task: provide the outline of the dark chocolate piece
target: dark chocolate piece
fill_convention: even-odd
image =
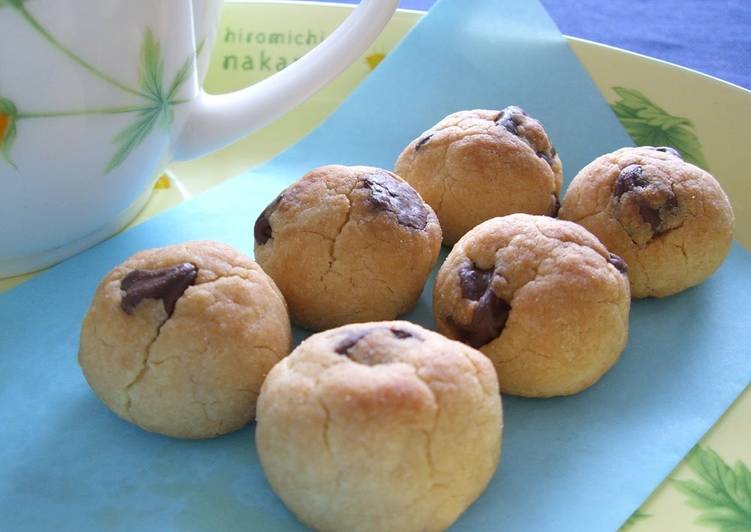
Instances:
[[[335,352],[341,355],[349,355],[349,350],[353,347],[363,338],[372,332],[374,328],[368,328],[368,329],[350,333],[344,338],[340,342],[335,348]]]
[[[617,177],[613,193],[618,199],[627,192],[635,190],[637,188],[646,188],[649,184],[649,183],[643,174],[643,168],[639,165],[633,164],[624,168]]]
[[[519,136],[519,133],[515,123],[512,118],[508,117],[502,119],[498,124],[503,127],[510,133],[516,136]]]
[[[648,204],[639,204],[639,212],[642,219],[651,226],[652,232],[656,235],[664,232],[663,226],[664,218],[668,215],[673,214],[678,208],[678,201],[674,194],[671,191],[670,194],[664,202],[657,209]]]
[[[462,297],[477,302],[488,289],[494,275],[494,269],[485,270],[477,268],[473,263],[471,266],[464,266],[459,269],[459,281]]]
[[[390,330],[392,335],[399,339],[414,338],[418,340],[424,340],[420,336],[413,333],[397,327],[391,327]]]
[[[627,275],[628,269],[626,262],[619,256],[610,252],[608,262],[614,266],[622,275]]]
[[[480,299],[474,311],[472,319],[469,325],[459,325],[452,318],[448,320],[456,330],[461,341],[475,348],[480,348],[501,335],[512,307],[504,300],[499,298],[489,289]]]
[[[495,274],[495,270],[487,270],[479,269],[474,264],[470,267],[462,267],[459,271],[459,281],[462,297],[477,302],[469,325],[459,325],[450,320],[458,332],[460,340],[476,348],[486,344],[500,335],[506,323],[511,308],[509,304],[494,293],[490,285]]]
[[[426,136],[419,140],[414,149],[417,151],[432,138],[433,134],[430,134]]]
[[[681,159],[683,159],[682,154],[681,156],[680,152],[673,148],[668,146],[664,146],[660,147],[656,147],[650,148],[656,151],[670,154]]]
[[[428,211],[423,201],[410,185],[395,178],[389,173],[384,171],[368,174],[363,179],[363,187],[369,190],[371,203],[378,209],[394,213],[399,224],[417,230],[424,230],[427,224]]]
[[[139,303],[144,299],[161,299],[165,310],[169,317],[173,314],[177,300],[181,297],[187,288],[194,283],[199,269],[191,263],[183,263],[173,267],[155,270],[133,270],[121,280],[120,285],[122,293],[121,306],[126,313],[133,314]]]
[[[280,194],[264,209],[257,219],[254,225],[254,234],[255,242],[260,245],[264,245],[268,240],[272,238],[273,234],[269,219],[271,215],[276,209],[282,199],[282,194]]]
[[[352,332],[343,338],[335,348],[335,352],[341,355],[350,356],[349,350],[355,346],[358,342],[371,333],[377,330],[389,330],[395,338],[400,339],[414,338],[423,342],[423,338],[416,334],[397,327],[392,327],[388,328],[380,326],[376,326],[355,332]]]
[[[554,199],[554,203],[552,208],[551,211],[548,216],[552,217],[553,218],[557,218],[561,205],[559,197],[555,194],[553,194]]]

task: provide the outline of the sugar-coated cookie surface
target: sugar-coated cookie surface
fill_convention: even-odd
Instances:
[[[562,182],[562,169],[560,160],[541,123],[528,115],[519,107],[511,106],[501,110],[480,110],[462,111],[449,115],[409,144],[400,155],[395,166],[395,171],[413,186],[436,212],[442,228],[445,244],[453,244],[474,226],[490,218],[519,212],[556,215],[559,203],[558,199]]]
[[[501,444],[502,414],[496,375],[490,360],[474,349],[408,322],[396,321],[348,325],[311,336],[271,370],[263,386],[258,404],[256,442],[261,464],[274,491],[303,523],[319,531],[435,531],[447,529],[484,489],[497,467]]]
[[[678,152],[670,148],[624,148],[600,157],[581,170],[567,190],[560,212],[560,217],[578,223],[592,232],[613,252],[621,256],[628,265],[633,297],[667,296],[703,282],[720,266],[729,251],[732,240],[734,217],[729,200],[716,180],[707,172],[682,160]]]
[[[254,418],[257,397],[263,380],[270,369],[291,350],[291,328],[283,297],[272,281],[251,259],[226,245],[214,242],[190,242],[138,253],[111,271],[99,285],[81,330],[79,361],[87,380],[100,399],[119,416],[147,430],[177,437],[206,438],[236,430]]]
[[[433,294],[433,308],[439,332],[472,345],[489,357],[496,367],[502,392],[516,395],[539,397],[573,394],[593,384],[613,365],[626,345],[630,304],[629,287],[625,263],[617,256],[612,254],[592,235],[579,225],[543,216],[516,214],[489,220],[474,228],[456,244],[438,273]]]
[[[434,212],[407,183],[392,173],[374,167],[333,165],[315,169],[286,189],[261,213],[255,224],[255,256],[261,266],[274,280],[286,298],[293,322],[311,330],[320,330],[348,323],[392,319],[409,311],[416,303],[440,249],[441,230]]]

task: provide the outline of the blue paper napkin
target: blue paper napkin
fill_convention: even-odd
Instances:
[[[264,206],[285,186],[313,167],[325,163],[358,163],[390,168],[404,145],[447,113],[463,109],[520,105],[544,122],[559,151],[569,177],[595,157],[631,142],[539,3],[528,0],[442,0],[330,119],[303,141],[273,161],[55,267],[0,298],[0,513],[3,530],[140,530],[289,530],[301,528],[266,485],[253,444],[253,427],[206,442],[181,441],[146,433],[112,415],[89,390],[76,363],[79,327],[99,279],[116,264],[140,249],[191,239],[217,239],[251,252],[253,222]],[[749,357],[751,304],[751,255],[736,245],[722,268],[705,284],[668,299],[633,303],[629,345],[618,364],[596,385],[575,397],[546,400],[504,398],[505,430],[501,467],[485,493],[455,525],[455,530],[611,530],[617,528],[662,480],[751,380]],[[431,327],[430,282],[410,319]]]

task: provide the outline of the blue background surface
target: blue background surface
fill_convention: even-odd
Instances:
[[[252,443],[253,427],[210,441],[181,441],[146,433],[111,414],[91,393],[76,362],[78,331],[98,280],[115,265],[140,249],[193,239],[216,239],[248,252],[252,251],[252,222],[279,190],[316,165],[337,162],[391,167],[403,145],[447,113],[461,108],[494,107],[500,102],[516,102],[543,121],[560,151],[569,177],[596,156],[628,143],[629,139],[572,53],[535,1],[522,0],[443,0],[355,91],[350,99],[315,132],[268,164],[233,179],[79,255],[0,296],[0,530],[297,530],[301,528],[267,486]],[[596,385],[576,396],[542,401],[504,397],[505,430],[501,467],[484,494],[457,523],[454,530],[556,530],[599,531],[616,529],[665,477],[751,380],[749,358],[751,302],[751,255],[736,245],[722,268],[707,283],[668,299],[636,301],[632,307],[629,344],[617,364]],[[409,319],[432,328],[430,282]],[[306,333],[295,330],[298,342]]]
[[[751,89],[751,0],[541,0],[562,33],[615,46],[661,59],[702,72]],[[428,10],[436,0],[403,0],[399,3],[403,8]],[[359,0],[337,0],[357,4]],[[468,4],[474,0],[466,0]]]

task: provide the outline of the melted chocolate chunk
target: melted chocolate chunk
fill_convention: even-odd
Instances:
[[[423,338],[416,334],[397,327],[385,328],[387,327],[373,327],[359,331],[350,333],[344,338],[343,338],[335,348],[335,352],[341,355],[350,356],[349,350],[355,346],[358,342],[371,333],[377,330],[389,330],[394,337],[401,340],[411,338],[415,338],[416,340],[423,341]]]
[[[494,120],[497,124],[506,129],[510,133],[516,136],[520,136],[520,134],[517,127],[519,122],[517,119],[518,115],[527,116],[526,112],[522,109],[516,106],[510,106],[505,108],[498,114]]]
[[[421,341],[424,339],[418,335],[400,328],[396,327],[391,327],[390,330],[393,336],[397,338],[397,339],[401,339],[414,338]]]
[[[667,146],[662,146],[664,147],[657,147],[649,148],[656,151],[670,154],[681,159],[683,159],[682,155],[675,149],[671,147]]]
[[[459,271],[459,283],[463,298],[477,302],[470,324],[466,326],[459,325],[452,321],[459,334],[460,340],[476,348],[486,344],[500,335],[506,323],[511,308],[509,304],[494,293],[490,285],[495,274],[493,270],[477,269],[473,263],[472,267],[462,267]]]
[[[672,194],[657,209],[648,204],[643,203],[639,205],[639,213],[642,219],[651,226],[652,232],[656,235],[661,234],[664,230],[663,226],[665,217],[674,213],[678,208],[678,202],[676,196]]]
[[[353,347],[363,338],[372,332],[372,328],[368,329],[350,333],[344,338],[340,342],[335,349],[335,352],[341,355],[349,355],[349,350]]]
[[[282,194],[280,194],[267,206],[257,219],[254,225],[254,234],[255,242],[260,245],[264,245],[268,240],[272,238],[273,234],[269,219],[271,215],[276,209],[282,199]]]
[[[553,207],[552,205],[551,211],[548,216],[553,218],[557,218],[561,205],[559,197],[557,195],[553,194],[554,200]]]
[[[659,209],[656,209],[647,204],[639,204],[639,213],[642,219],[651,226],[653,233],[657,233],[660,226],[662,222]]]
[[[414,149],[417,151],[432,138],[433,134],[430,134],[426,136],[419,140]]]
[[[480,299],[472,317],[470,324],[466,326],[458,324],[449,318],[450,323],[456,328],[460,340],[475,348],[480,348],[500,336],[506,324],[511,308],[507,302],[498,297],[489,289]]]
[[[423,201],[410,185],[395,178],[390,174],[384,171],[370,174],[364,177],[363,186],[370,191],[370,202],[378,209],[392,212],[396,216],[398,224],[417,230],[424,230],[427,224],[428,212]]]
[[[120,285],[122,293],[121,306],[126,313],[133,314],[136,308],[143,299],[161,299],[169,317],[174,311],[177,300],[181,297],[187,288],[194,283],[199,268],[190,263],[183,263],[173,267],[156,270],[133,270],[121,280]]]
[[[626,262],[619,256],[610,252],[608,262],[614,266],[622,275],[627,275],[628,269]]]
[[[627,192],[632,191],[638,188],[645,188],[650,184],[643,175],[643,168],[639,165],[630,165],[623,169],[617,177],[613,193],[618,199]]]
[[[552,163],[553,159],[551,155],[543,151],[537,151],[536,154],[539,158],[543,159],[548,165],[552,167]]]
[[[515,123],[512,118],[508,117],[509,118],[504,118],[499,122],[498,122],[500,126],[504,127],[508,132],[516,136],[519,136],[519,133]]]
[[[480,300],[482,296],[488,289],[494,275],[494,269],[485,270],[477,268],[473,263],[472,266],[463,266],[459,271],[459,281],[462,297],[469,300],[476,301]]]

